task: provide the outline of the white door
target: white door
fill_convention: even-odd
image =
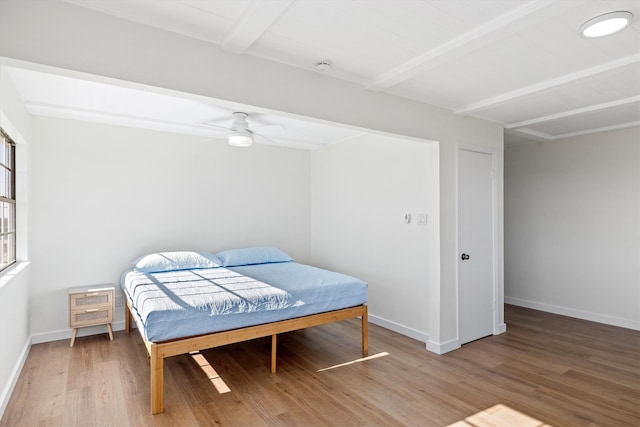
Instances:
[[[494,256],[494,208],[495,204],[494,189],[493,154],[462,149],[459,151],[458,226],[458,305],[459,339],[461,345],[494,333]]]

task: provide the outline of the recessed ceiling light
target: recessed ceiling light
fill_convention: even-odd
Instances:
[[[633,16],[629,11],[617,11],[604,14],[593,18],[584,23],[580,28],[580,33],[582,37],[589,38],[594,38],[606,36],[620,31],[629,25]]]

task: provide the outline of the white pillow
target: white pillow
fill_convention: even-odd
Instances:
[[[193,269],[215,268],[220,267],[222,263],[214,254],[207,252],[181,251],[176,251],[172,252],[162,252],[149,254],[141,257],[133,261],[132,265],[135,270],[140,272],[147,273]]]

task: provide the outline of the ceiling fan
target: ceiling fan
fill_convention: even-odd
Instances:
[[[233,112],[233,120],[229,127],[217,125],[209,122],[204,122],[205,125],[229,130],[228,137],[228,143],[233,146],[240,147],[248,147],[253,144],[254,136],[258,136],[267,140],[273,142],[271,139],[250,129],[249,130],[248,113],[242,112]],[[273,126],[278,126],[285,128],[282,124],[275,124],[273,125],[263,125],[260,127]]]

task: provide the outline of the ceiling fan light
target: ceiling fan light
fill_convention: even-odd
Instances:
[[[253,137],[250,132],[246,132],[232,131],[228,137],[228,141],[229,145],[237,147],[250,147],[253,143]]]
[[[629,25],[633,16],[629,11],[617,11],[604,14],[593,18],[585,22],[580,28],[580,33],[583,38],[593,38],[602,37],[613,34],[622,30]]]

